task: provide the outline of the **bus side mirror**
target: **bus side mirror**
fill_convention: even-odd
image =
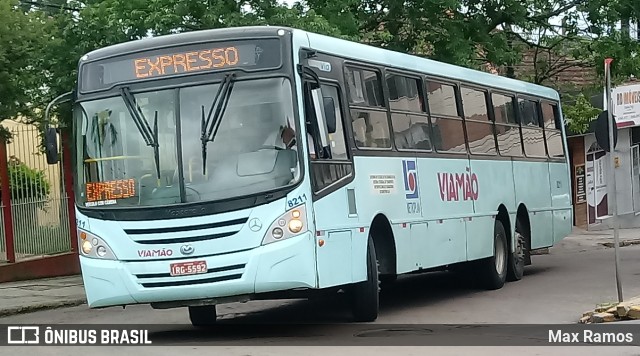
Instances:
[[[57,133],[56,129],[49,126],[50,118],[50,110],[54,105],[72,100],[75,96],[75,90],[60,95],[51,101],[47,106],[45,110],[45,121],[46,125],[45,134],[45,150],[47,162],[49,164],[58,164],[58,150]]]
[[[55,128],[47,128],[45,134],[45,148],[47,163],[50,164],[54,164],[58,163],[58,150],[57,133]]]
[[[328,133],[331,134],[336,132],[336,124],[335,105],[334,101],[332,97],[323,97],[324,112],[325,116]]]

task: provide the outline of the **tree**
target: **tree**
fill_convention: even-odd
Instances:
[[[601,0],[404,0],[306,0],[297,2],[291,7],[280,4],[275,0],[249,0],[240,2],[232,0],[48,0],[34,0],[28,6],[52,18],[46,25],[47,39],[43,50],[39,50],[43,82],[35,86],[48,88],[38,99],[41,107],[54,97],[75,87],[78,59],[85,53],[100,47],[156,35],[222,27],[266,24],[291,26],[404,52],[408,52],[446,62],[478,69],[486,69],[488,65],[501,69],[501,74],[541,84],[554,85],[553,80],[559,73],[574,67],[591,67],[601,70],[604,57],[615,57],[613,72],[621,77],[638,70],[637,43],[611,26],[616,22],[629,23],[638,20],[638,6],[633,0],[616,0],[612,3]],[[70,109],[62,105],[55,113],[64,122],[70,122]],[[520,65],[526,56],[532,56],[532,71],[522,71]]]
[[[568,104],[563,107],[564,116],[567,123],[567,126],[571,132],[581,134],[587,131],[592,121],[599,115],[602,110],[594,107],[583,93],[580,93],[576,98],[574,103]]]
[[[25,12],[20,8],[17,0],[0,0],[0,121],[8,119],[25,118],[30,118],[34,116],[34,112],[38,107],[33,99],[39,95],[40,88],[39,83],[39,49],[43,48],[44,34],[43,30],[46,19],[37,12]],[[10,139],[10,133],[2,127],[0,134],[6,139]]]
[[[66,5],[46,9],[47,14],[53,17],[46,29],[51,36],[42,52],[41,68],[46,74],[41,85],[49,90],[40,97],[40,106],[44,107],[56,96],[73,89],[76,84],[77,67],[80,57],[86,53],[98,48],[114,44],[143,38],[149,35],[159,35],[189,31],[235,26],[258,25],[281,25],[292,26],[330,35],[340,36],[340,32],[325,19],[313,10],[299,4],[290,8],[280,4],[273,0],[251,0],[243,3],[233,0],[212,0],[208,1],[194,0],[94,0],[74,1],[55,0]],[[64,128],[70,127],[71,111],[69,105],[61,105],[53,110],[53,115],[59,119],[59,124]],[[253,11],[249,12],[244,10],[244,5],[250,5]],[[42,9],[42,4],[30,4],[35,8]]]

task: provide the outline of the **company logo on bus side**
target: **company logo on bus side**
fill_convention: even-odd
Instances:
[[[403,171],[404,185],[406,204],[407,214],[421,214],[421,207],[419,201],[419,194],[417,174],[417,168],[415,160],[403,160]]]
[[[441,201],[460,201],[460,199],[467,200],[478,200],[479,188],[478,179],[475,173],[470,173],[470,169],[468,166],[465,173],[438,173],[438,180],[439,182]]]
[[[418,188],[417,174],[416,165],[416,161],[412,160],[403,160],[403,170],[405,193],[405,199],[416,199],[419,197]]]

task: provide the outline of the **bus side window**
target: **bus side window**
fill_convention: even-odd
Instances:
[[[467,152],[464,133],[463,121],[458,112],[455,94],[456,88],[452,85],[428,80],[427,85],[428,103],[431,116],[431,121],[435,136],[434,143],[436,150],[442,152],[463,153]]]
[[[519,126],[515,111],[514,97],[495,93],[491,95],[495,119],[495,127],[499,153],[503,156],[522,156],[522,145],[518,126]]]
[[[554,158],[563,158],[564,156],[562,135],[559,112],[557,105],[544,102],[542,104],[542,109],[543,123],[545,132],[547,149],[549,157]]]
[[[539,113],[538,103],[532,100],[518,99],[518,103],[521,121],[522,140],[524,145],[524,152],[526,156],[535,157],[545,157],[546,153],[544,141],[544,136]]]
[[[461,94],[469,147],[472,154],[484,154],[497,155],[493,129],[493,124],[489,117],[488,109],[486,104],[487,100],[485,91],[466,87],[460,87]]]
[[[389,105],[391,113],[391,121],[396,147],[400,150],[418,150],[431,151],[432,145],[430,134],[428,116],[422,101],[422,91],[420,79],[411,77],[388,73],[386,77],[386,82],[389,89]]]
[[[336,129],[334,133],[328,133],[328,141],[333,160],[348,160],[347,150],[345,140],[345,135],[343,125],[342,115],[339,92],[337,87],[323,84],[321,87],[323,97],[328,97],[333,99],[336,121]],[[314,142],[309,142],[309,147],[314,147]],[[309,134],[308,137],[309,141],[313,139]]]
[[[345,67],[345,78],[347,85],[347,91],[349,95],[349,102],[351,122],[355,144],[359,148],[384,148],[388,149],[392,147],[391,142],[390,130],[387,112],[383,98],[382,86],[379,72],[373,70]]]

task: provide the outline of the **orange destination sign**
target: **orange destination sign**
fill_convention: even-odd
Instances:
[[[142,80],[161,79],[192,74],[211,73],[234,69],[241,69],[246,72],[277,69],[283,65],[282,44],[278,38],[254,38],[231,41],[215,41],[199,43],[191,43],[182,45],[175,43],[133,54],[128,54],[91,61],[81,64],[80,73],[80,80],[81,92],[87,92],[107,89],[118,83],[132,82]]]
[[[213,68],[217,69],[235,66],[239,61],[239,51],[235,46],[209,49],[149,57],[138,58],[134,60],[135,70],[135,74],[138,79],[158,76],[178,74],[211,69]]]
[[[86,197],[87,202],[106,201],[135,197],[135,179],[125,179],[123,180],[117,180],[102,182],[90,182],[86,184]]]

